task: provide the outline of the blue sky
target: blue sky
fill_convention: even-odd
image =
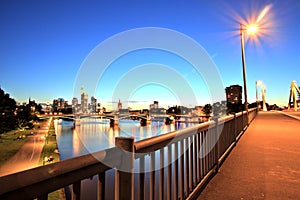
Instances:
[[[283,105],[287,104],[291,80],[296,80],[300,85],[300,55],[299,23],[300,15],[300,2],[296,0],[278,1],[232,1],[205,0],[200,1],[65,1],[0,1],[0,87],[21,103],[30,97],[39,102],[51,102],[55,98],[61,97],[70,101],[73,96],[74,84],[83,62],[90,53],[94,49],[101,43],[114,35],[127,30],[146,27],[158,27],[170,29],[184,34],[199,43],[212,58],[221,76],[224,87],[234,84],[243,85],[240,41],[238,30],[241,19],[257,18],[266,5],[271,7],[264,17],[264,35],[255,43],[249,40],[250,36],[245,34],[246,42],[245,49],[247,68],[247,81],[249,102],[255,102],[255,80],[262,80],[266,86],[267,103]],[[86,88],[90,96],[95,95],[100,102],[118,100],[111,97],[114,84],[123,77],[130,69],[123,66],[137,67],[139,65],[153,63],[164,64],[179,73],[188,83],[194,91],[199,104],[210,103],[210,92],[201,77],[192,74],[193,68],[185,61],[167,53],[153,50],[146,50],[123,57],[113,63],[99,83],[99,91],[90,91]],[[174,94],[170,89],[157,84],[148,84],[133,91],[129,100],[148,102],[158,99],[164,105],[174,104],[181,94]],[[100,84],[105,80],[113,82],[102,87],[106,90],[101,90]],[[140,62],[131,62],[138,59]],[[79,97],[79,92],[74,95]]]

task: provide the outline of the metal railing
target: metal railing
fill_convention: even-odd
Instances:
[[[35,168],[6,176],[0,177],[0,199],[47,199],[49,193],[68,186],[71,186],[72,199],[80,199],[83,194],[81,194],[83,180],[97,177],[97,199],[192,199],[197,196],[203,187],[213,174],[217,173],[220,165],[246,129],[249,124],[255,117],[257,113],[257,109],[250,109],[248,114],[243,112],[230,116],[183,129],[162,135],[157,136],[136,142],[134,142],[134,138],[126,138],[120,137],[116,138],[116,147],[90,154]],[[113,177],[107,177],[107,173],[112,169],[115,170]],[[113,188],[114,194],[111,195],[106,192],[108,188]]]

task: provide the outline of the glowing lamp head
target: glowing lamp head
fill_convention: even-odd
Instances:
[[[255,34],[258,30],[258,26],[255,24],[251,24],[247,26],[247,29],[246,29],[249,34]]]
[[[259,81],[256,81],[256,85],[259,86],[261,86],[263,84],[261,80],[257,80]]]

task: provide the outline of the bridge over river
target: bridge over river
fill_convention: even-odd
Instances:
[[[168,114],[140,114],[124,113],[120,113],[108,112],[110,113],[94,114],[47,114],[39,115],[37,116],[41,119],[55,117],[53,118],[57,118],[69,120],[74,120],[75,125],[80,125],[80,119],[89,118],[93,118],[106,119],[110,120],[110,124],[113,126],[114,125],[118,125],[119,120],[124,120],[128,119],[135,120],[139,120],[141,125],[144,126],[150,123],[150,121],[163,121],[167,124],[169,124],[173,122],[180,122],[197,123],[201,122],[206,121],[210,118],[210,116],[196,115],[190,115]]]

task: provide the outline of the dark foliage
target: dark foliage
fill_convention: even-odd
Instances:
[[[0,134],[15,129],[16,125],[15,113],[16,107],[16,103],[14,99],[10,98],[9,94],[5,93],[0,87]]]

